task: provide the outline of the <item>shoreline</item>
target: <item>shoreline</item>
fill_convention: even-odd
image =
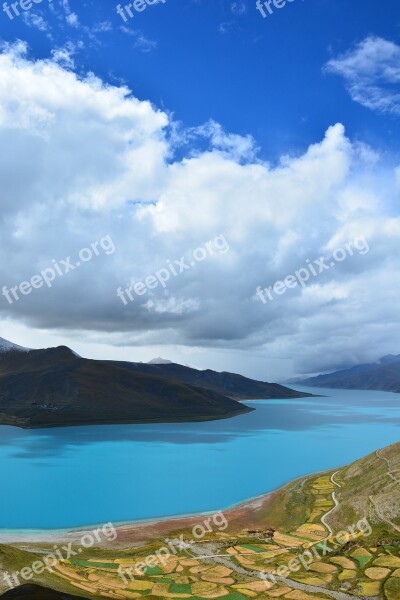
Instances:
[[[92,421],[88,423],[83,422],[69,423],[57,423],[34,425],[30,425],[12,422],[0,422],[0,426],[8,427],[12,427],[26,431],[44,430],[55,429],[100,426],[148,425],[161,424],[172,424],[208,422],[227,419],[242,415],[255,410],[256,409],[247,406],[248,410],[240,409],[221,415],[206,416],[173,418],[169,419],[147,419],[119,421]]]
[[[58,423],[28,424],[25,417],[16,417],[8,415],[4,413],[0,413],[0,426],[11,427],[27,431],[67,428],[99,426],[138,425],[196,423],[209,422],[228,419],[248,413],[257,410],[253,407],[241,408],[246,402],[270,401],[287,401],[323,397],[319,394],[314,394],[310,392],[304,392],[290,388],[293,394],[287,397],[274,397],[270,398],[250,397],[242,398],[244,397],[227,396],[227,398],[238,403],[241,407],[224,414],[207,416],[205,415],[195,417],[187,416],[169,418],[165,417],[153,419],[142,419],[117,421],[100,421],[65,423]]]
[[[247,513],[252,509],[265,505],[274,496],[290,485],[298,481],[314,476],[331,472],[333,468],[314,473],[301,475],[284,483],[280,487],[240,501],[234,504],[221,509],[201,511],[203,512],[146,518],[129,521],[107,522],[112,524],[118,532],[129,533],[151,530],[175,529],[197,523],[202,518],[221,512],[231,514]],[[97,528],[104,526],[105,522],[101,523],[88,524],[71,527],[36,529],[0,529],[0,544],[15,544],[28,542],[45,544],[49,541],[79,540],[85,533]],[[300,398],[274,399],[258,399],[263,401],[274,400],[294,400]],[[238,401],[241,402],[256,402],[255,398]],[[317,395],[307,395],[312,398],[322,397]],[[222,418],[230,418],[238,414],[228,416]],[[255,410],[248,406],[249,411]],[[7,425],[11,427],[19,427],[14,425]]]
[[[181,529],[198,524],[200,519],[221,512],[227,517],[230,516],[230,521],[241,523],[248,519],[252,513],[264,507],[278,494],[288,486],[307,478],[329,473],[343,467],[342,466],[297,477],[288,481],[279,488],[250,498],[225,508],[197,513],[137,520],[117,523],[113,525],[118,534],[115,544],[123,542],[144,542],[155,538],[160,534]],[[83,535],[103,526],[105,523],[69,528],[55,529],[21,530],[0,530],[0,544],[39,543],[43,544],[68,541],[78,542]],[[130,538],[136,534],[144,537],[134,540]]]
[[[196,519],[213,515],[219,512],[227,513],[238,510],[248,508],[253,504],[264,500],[276,493],[291,483],[304,477],[299,477],[285,484],[276,490],[259,495],[250,498],[223,509],[161,517],[155,517],[130,521],[120,521],[114,524],[115,530],[138,529],[166,525],[170,523],[180,523],[192,521]],[[92,524],[75,527],[56,529],[18,529],[12,530],[0,529],[0,544],[5,543],[14,543],[17,541],[43,541],[45,544],[47,540],[55,538],[66,538],[70,539],[71,536],[81,536],[91,531],[96,528],[102,527],[105,523]],[[10,541],[4,542],[4,538],[13,538],[15,542]]]

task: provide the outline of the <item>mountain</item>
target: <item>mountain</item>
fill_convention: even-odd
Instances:
[[[183,383],[196,386],[216,392],[237,400],[274,399],[286,399],[295,398],[308,397],[311,395],[305,393],[296,391],[282,385],[254,380],[241,375],[227,372],[217,372],[209,369],[205,370],[199,370],[189,367],[173,363],[125,363],[121,362],[120,364],[131,370],[168,379],[178,380]]]
[[[0,355],[0,424],[16,425],[27,428],[94,424],[191,421],[220,419],[254,410],[231,398],[242,396],[253,397],[256,392],[259,398],[274,397],[296,397],[300,395],[286,388],[258,382],[232,374],[219,374],[212,371],[203,372],[173,364],[151,365],[137,363],[91,360],[82,358],[65,346],[41,350],[21,349],[10,343],[3,343],[4,350]]]
[[[342,370],[332,373],[295,381],[299,384],[309,386],[337,388],[379,390],[400,393],[400,355],[389,355],[382,358],[377,363],[359,365],[348,369]]]
[[[32,350],[28,352],[7,352],[0,355],[0,423],[30,427],[112,423],[179,421],[218,419],[246,412],[252,409],[218,393],[152,375],[133,371],[122,364],[81,358],[68,348],[63,346],[44,350]]]
[[[172,361],[165,359],[161,358],[160,356],[149,361],[148,362],[147,364],[172,364]]]
[[[30,350],[28,349],[20,346],[16,344],[14,344],[0,337],[0,354],[2,354],[10,352],[27,352]]]

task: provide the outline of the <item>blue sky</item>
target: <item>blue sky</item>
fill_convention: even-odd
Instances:
[[[398,317],[400,224],[400,6],[397,0],[293,0],[263,19],[252,0],[165,0],[123,22],[111,0],[44,0],[11,19],[0,10],[0,336],[26,346],[38,347],[67,343],[84,356],[146,360],[158,355],[197,366],[230,370],[269,380],[336,369],[399,352],[400,321]],[[116,252],[104,252],[64,275],[57,274],[51,286],[20,285],[66,257],[73,257],[99,239],[111,239]],[[225,240],[229,251],[219,250],[163,284],[151,288],[153,274],[215,240]],[[347,256],[301,285],[273,286],[322,257],[340,256],[340,249]],[[125,290],[142,281],[150,281],[145,292],[127,303]],[[270,302],[258,292],[277,288]],[[19,291],[15,300],[9,296],[12,286]]]
[[[289,150],[302,152],[311,143],[322,136],[329,125],[338,121],[344,123],[350,136],[394,151],[400,134],[399,120],[388,114],[385,119],[352,101],[340,77],[324,73],[323,67],[330,58],[344,52],[371,34],[397,42],[400,37],[400,6],[397,0],[385,0],[384,4],[371,0],[295,0],[264,20],[252,1],[210,0],[169,0],[137,14],[125,24],[116,11],[116,2],[103,0],[69,1],[69,8],[63,10],[77,14],[79,25],[73,27],[60,17],[61,11],[57,6],[58,19],[48,8],[47,0],[43,0],[39,10],[33,7],[30,12],[40,13],[49,25],[49,32],[39,31],[19,18],[11,22],[3,12],[1,18],[1,38],[10,42],[18,38],[27,40],[33,57],[48,57],[53,49],[69,42],[75,45],[75,64],[83,72],[90,70],[112,84],[125,81],[139,99],[147,99],[169,111],[187,127],[195,127],[212,118],[231,132],[254,135],[263,156],[271,161]]]

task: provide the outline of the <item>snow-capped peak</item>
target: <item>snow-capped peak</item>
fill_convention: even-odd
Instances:
[[[148,361],[147,365],[148,364],[152,364],[154,365],[163,364],[173,364],[172,361],[158,357]]]
[[[0,337],[0,354],[2,354],[13,351],[18,352],[29,352],[30,349],[12,343]]]

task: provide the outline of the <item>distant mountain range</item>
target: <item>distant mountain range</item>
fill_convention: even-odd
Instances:
[[[305,397],[303,393],[291,389],[279,384],[263,382],[251,379],[241,375],[227,372],[217,372],[209,369],[205,370],[200,370],[174,363],[138,363],[112,362],[129,370],[180,382],[206,389],[222,394],[236,400],[245,400],[268,399],[274,398],[283,399]]]
[[[17,346],[0,338],[0,424],[16,425],[24,428],[119,423],[170,422],[220,419],[254,410],[236,400],[240,399],[297,398],[306,395],[279,385],[255,381],[235,374],[200,371],[174,364],[152,364],[91,360],[82,358],[65,346],[41,350],[31,350]]]
[[[291,382],[308,386],[351,389],[358,389],[379,390],[400,393],[400,355],[389,355],[382,358],[377,363],[359,365],[348,369],[342,370],[332,373],[301,380],[296,380]]]

